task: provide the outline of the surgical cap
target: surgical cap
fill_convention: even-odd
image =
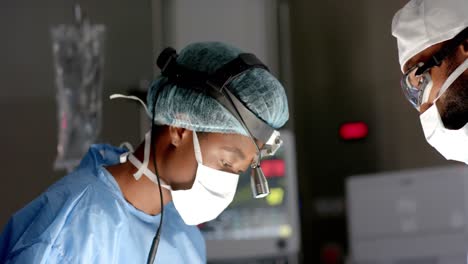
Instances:
[[[403,72],[405,64],[413,57],[422,51],[434,45],[453,38],[464,29],[468,26],[468,0],[412,0],[394,15],[392,26],[392,34],[397,38],[400,64]]]
[[[147,101],[149,112],[153,114],[153,103],[156,98],[154,123],[158,125],[166,125],[184,128],[200,132],[211,132],[249,135],[240,123],[232,114],[213,98],[190,87],[185,87],[169,82],[167,78],[161,76],[152,83],[148,93]],[[227,88],[249,109],[258,117],[275,129],[282,127],[289,118],[288,104],[284,88],[278,80],[266,70],[258,68],[251,68],[229,83]],[[236,58],[242,51],[226,44],[217,42],[203,42],[189,45],[181,51],[177,59],[177,63],[194,70],[212,73],[228,62]]]

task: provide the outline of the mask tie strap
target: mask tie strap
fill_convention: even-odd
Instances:
[[[193,135],[194,149],[196,159],[198,163],[203,164],[202,155],[200,146],[199,142],[198,137],[195,131],[193,131]]]
[[[157,177],[152,171],[148,169],[150,151],[151,135],[151,130],[145,134],[144,160],[142,164],[133,154],[134,150],[132,146],[128,142],[124,142],[120,145],[127,148],[130,152],[125,153],[120,156],[120,162],[123,163],[127,161],[127,159],[139,170],[133,175],[137,181],[139,180],[143,174],[147,176],[150,180],[157,184]],[[142,105],[150,117],[152,114],[149,110],[146,104],[139,98],[135,96],[131,96],[119,94],[112,94],[110,97],[111,100],[120,98],[133,100],[138,101]],[[171,186],[167,184],[160,178],[161,186],[169,190],[172,190]]]
[[[144,175],[148,177],[150,180],[156,184],[158,184],[157,180],[157,176],[150,170],[146,167],[143,167],[142,163],[132,154],[131,153],[128,157],[129,161],[137,168],[142,168]],[[164,181],[160,178],[161,186],[162,187],[169,190],[172,190],[171,186],[169,185]],[[136,178],[134,174],[135,180]],[[138,177],[137,181],[139,179]]]
[[[450,75],[444,83],[439,92],[439,94],[435,100],[434,101],[434,102],[440,98],[441,96],[453,83],[468,67],[468,59],[467,59]]]
[[[150,139],[149,140],[150,132],[145,135],[145,158],[143,163],[139,160],[133,155],[134,149],[131,144],[127,142],[123,142],[119,147],[124,147],[130,151],[123,153],[120,157],[120,163],[124,163],[128,160],[139,170],[133,175],[137,181],[139,180],[143,174],[149,178],[153,182],[158,185],[157,176],[150,170],[149,170],[147,166],[149,161],[149,145]],[[166,183],[160,178],[161,186],[166,189],[172,190],[171,186]],[[146,165],[144,164],[146,159]]]
[[[126,148],[128,151],[120,155],[120,163],[125,163],[127,161],[129,154],[134,152],[134,149],[132,145],[128,142],[124,142],[120,144],[120,148]]]
[[[139,98],[135,96],[124,95],[120,94],[113,94],[109,96],[111,100],[116,99],[120,99],[118,98],[133,100],[138,102],[142,105],[149,116],[152,116],[152,114],[149,110],[146,104]]]
[[[149,161],[150,152],[151,136],[151,131],[150,131],[145,134],[144,158],[142,165],[138,167],[137,166],[138,170],[134,175],[135,179],[138,180],[140,179],[144,172],[147,168]]]

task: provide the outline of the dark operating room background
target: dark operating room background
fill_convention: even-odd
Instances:
[[[292,106],[296,139],[302,237],[302,252],[304,263],[320,263],[320,254],[328,245],[336,245],[346,250],[346,229],[344,201],[344,179],[353,174],[431,166],[445,163],[425,142],[416,113],[405,100],[399,86],[400,74],[395,41],[390,32],[392,15],[407,1],[365,0],[348,1],[332,0],[323,1],[301,0],[290,0],[290,13],[293,86],[288,88],[294,96]],[[22,1],[2,0],[0,4],[0,142],[1,149],[0,202],[0,226],[4,226],[10,215],[30,201],[65,173],[53,171],[52,166],[56,153],[56,117],[55,94],[49,30],[51,26],[72,21],[72,2],[52,0],[38,1],[26,0]],[[111,102],[107,99],[110,94],[125,91],[153,75],[153,58],[155,53],[152,32],[152,8],[149,1],[110,0],[90,1],[79,1],[94,22],[106,24],[107,30],[104,82],[104,120],[101,140],[113,144],[129,141],[136,145],[140,137],[138,108],[131,104],[119,101]],[[347,121],[363,121],[369,125],[369,136],[361,141],[347,142],[338,137],[338,126]]]

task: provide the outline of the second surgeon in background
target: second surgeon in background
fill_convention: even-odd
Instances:
[[[393,20],[392,31],[398,42],[399,60],[403,74],[401,85],[408,100],[419,111],[421,124],[427,141],[447,159],[468,163],[468,22],[468,0],[412,0],[396,13]]]

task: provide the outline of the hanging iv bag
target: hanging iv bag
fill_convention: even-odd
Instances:
[[[53,168],[57,170],[64,169],[69,172],[77,166],[91,144],[95,143],[101,130],[102,116],[102,92],[104,57],[104,47],[105,27],[101,25],[92,25],[86,20],[81,21],[79,16],[75,24],[67,25],[60,25],[53,27],[51,31],[56,91],[58,134],[57,155]]]

